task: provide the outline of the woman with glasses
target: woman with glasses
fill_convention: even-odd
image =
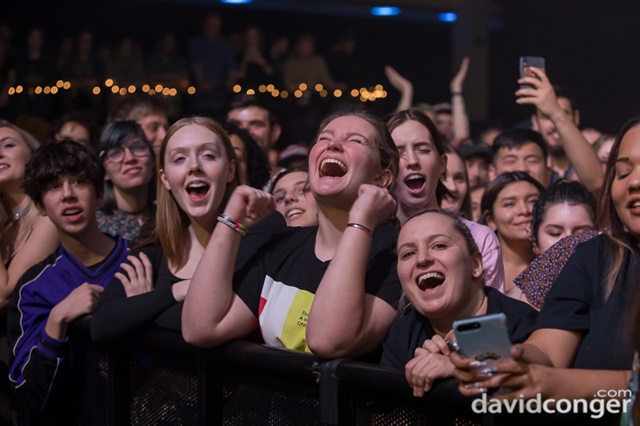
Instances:
[[[116,121],[108,124],[104,129],[99,142],[98,151],[106,170],[105,190],[103,200],[97,214],[99,226],[103,232],[113,236],[121,236],[126,239],[133,240],[137,237],[143,224],[154,215],[154,202],[155,197],[154,182],[154,155],[142,129],[135,121]]]

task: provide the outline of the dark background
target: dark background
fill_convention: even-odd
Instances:
[[[334,10],[324,10],[321,2],[308,4],[294,12],[278,9],[270,10],[236,6],[222,6],[218,2],[146,1],[86,1],[14,2],[1,6],[0,21],[8,23],[14,31],[13,48],[20,48],[29,29],[37,25],[44,30],[47,47],[54,54],[63,36],[74,36],[86,28],[94,31],[95,45],[106,43],[114,45],[125,35],[138,39],[147,53],[153,52],[153,42],[166,31],[175,33],[183,47],[191,36],[199,34],[201,20],[206,13],[220,11],[224,21],[223,34],[240,31],[249,24],[260,24],[268,41],[279,35],[287,35],[292,39],[303,30],[315,33],[320,53],[326,53],[346,28],[357,31],[360,51],[367,57],[371,76],[367,79],[383,84],[391,92],[388,99],[376,102],[376,109],[387,112],[393,109],[397,100],[382,71],[384,64],[390,64],[415,84],[415,101],[442,102],[448,99],[448,84],[452,74],[452,24],[438,22],[434,19],[415,19],[342,16]],[[640,32],[640,1],[543,0],[528,1],[512,0],[495,0],[501,11],[491,16],[489,82],[490,120],[473,123],[474,133],[493,121],[509,127],[527,117],[531,111],[515,104],[513,94],[517,88],[518,60],[519,55],[545,56],[550,80],[567,88],[576,99],[582,114],[582,127],[594,127],[607,132],[615,132],[630,117],[638,113],[637,95],[640,91],[638,75]],[[468,77],[473,79],[473,63]]]

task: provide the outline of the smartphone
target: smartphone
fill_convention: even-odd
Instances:
[[[511,357],[511,345],[506,325],[506,317],[503,313],[495,314],[455,321],[453,324],[453,328],[456,339],[457,346],[461,354],[466,357],[492,364]]]
[[[533,73],[531,72],[530,67],[533,67],[545,70],[545,59],[542,57],[524,56],[520,56],[520,64],[519,68],[520,72],[520,79],[526,76],[535,77]],[[521,85],[520,88],[531,88],[531,85]]]

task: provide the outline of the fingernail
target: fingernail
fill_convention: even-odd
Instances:
[[[515,347],[514,350],[515,356],[519,357],[523,355],[523,351],[522,347],[518,346],[519,347]]]
[[[487,363],[483,361],[473,361],[469,364],[471,368],[472,367],[482,367],[487,365]]]
[[[497,372],[497,368],[495,367],[489,367],[479,371],[477,375],[479,377],[486,378],[491,377]]]
[[[464,385],[464,388],[469,390],[476,389],[487,389],[481,386],[483,386],[482,383],[478,382],[472,382],[474,383],[469,383]]]

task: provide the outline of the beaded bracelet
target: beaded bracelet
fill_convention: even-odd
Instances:
[[[366,232],[372,237],[373,237],[373,233],[372,230],[365,226],[357,223],[349,223],[348,222],[347,227],[351,227],[355,228],[360,229]]]
[[[242,236],[246,236],[248,232],[247,228],[245,226],[238,222],[223,214],[220,214],[217,218],[218,221],[228,226],[236,231]]]

